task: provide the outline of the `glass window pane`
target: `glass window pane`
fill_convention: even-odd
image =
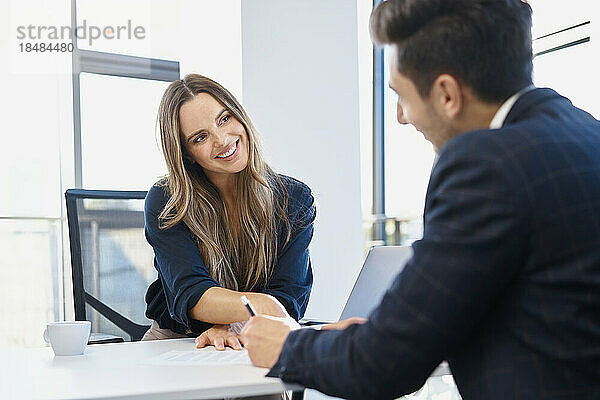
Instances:
[[[0,196],[0,216],[55,217],[60,216],[62,196],[60,188],[60,144],[59,135],[61,124],[61,118],[66,118],[64,104],[59,90],[60,78],[54,75],[31,75],[21,76],[7,72],[0,79],[3,90],[8,94],[1,100],[3,120],[2,147],[0,145],[0,177],[5,195]]]
[[[120,1],[116,0],[104,0],[100,2],[93,0],[78,0],[76,4],[77,22],[77,47],[82,49],[159,58],[156,54],[152,54],[152,41],[155,40],[151,27],[154,8],[160,5],[153,1],[137,0]],[[160,12],[165,12],[164,17],[170,20],[173,16],[169,10],[174,10],[165,2]]]
[[[534,60],[535,84],[539,87],[550,87],[571,100],[574,105],[593,114],[596,118],[600,118],[600,103],[594,90],[590,90],[590,84],[600,67],[596,54],[591,43],[586,43],[538,56]],[[567,68],[569,73],[564,73]]]
[[[193,72],[203,73],[227,87],[236,96],[241,97],[242,57],[241,0],[198,1],[194,0],[175,0],[171,1],[155,0],[129,0],[125,2],[118,0],[78,0],[77,5],[78,27],[85,23],[88,31],[93,27],[105,28],[112,27],[115,32],[121,27],[129,28],[131,24],[131,40],[126,29],[121,29],[121,38],[105,39],[102,33],[99,38],[90,42],[90,38],[77,40],[79,47],[83,49],[178,61],[183,75]],[[137,26],[144,30],[144,39],[136,39],[132,33]]]
[[[158,107],[162,95],[169,83],[165,82],[107,76],[83,73],[81,77],[81,107],[82,165],[83,187],[93,189],[136,190],[148,190],[159,177],[166,173],[156,124]]]
[[[61,316],[62,299],[60,293],[60,280],[58,273],[62,257],[60,242],[60,220],[0,220],[0,313],[2,320],[0,327],[0,347],[9,346],[40,347],[45,345],[42,335],[46,322],[59,320]]]
[[[144,217],[143,212],[144,200],[121,200],[87,199],[79,203],[78,214],[81,242],[84,287],[86,291],[118,312],[137,323],[149,325],[150,321],[144,315],[146,307],[144,297],[149,284],[156,279],[157,273],[153,264],[154,254],[144,235]],[[96,312],[86,317],[92,321],[93,332],[120,334],[114,330],[114,325],[107,320],[100,319]]]
[[[587,0],[570,0],[568,3],[563,0],[527,0],[533,10],[532,19],[533,26],[532,33],[533,38],[548,34],[588,20],[598,15],[595,1],[594,3]]]
[[[590,24],[551,36],[552,47],[565,44],[575,40],[590,36],[592,41],[538,56],[534,60],[534,83],[539,87],[549,87],[554,89],[571,100],[575,106],[579,107],[593,114],[596,118],[600,118],[600,104],[594,90],[590,90],[590,82],[594,81],[597,72],[600,68],[600,61],[596,55],[599,49],[596,38],[600,33],[600,27],[596,22],[598,15],[594,2],[583,0],[574,0],[567,3],[560,0],[529,0],[533,10],[533,38],[553,33],[558,31],[591,20]],[[550,37],[534,41],[534,49],[536,44],[550,40]]]

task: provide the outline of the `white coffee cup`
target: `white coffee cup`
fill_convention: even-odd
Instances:
[[[46,342],[50,344],[56,356],[65,356],[82,355],[84,351],[90,336],[91,326],[91,321],[60,321],[58,322],[52,322],[48,323],[43,335]]]

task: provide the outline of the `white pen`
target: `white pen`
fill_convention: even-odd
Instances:
[[[251,303],[245,295],[242,295],[241,298],[241,302],[243,303],[251,317],[253,317],[257,314],[256,313]]]

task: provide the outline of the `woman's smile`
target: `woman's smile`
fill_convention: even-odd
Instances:
[[[239,139],[237,139],[224,151],[217,155],[215,158],[227,161],[231,160],[236,157],[238,153],[238,149]]]

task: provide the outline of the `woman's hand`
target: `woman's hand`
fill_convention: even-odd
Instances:
[[[241,350],[242,347],[238,338],[237,335],[229,330],[229,325],[216,325],[205,331],[195,339],[196,348],[202,348],[206,346],[213,345],[218,350],[225,350],[226,346],[233,348],[235,350]]]

